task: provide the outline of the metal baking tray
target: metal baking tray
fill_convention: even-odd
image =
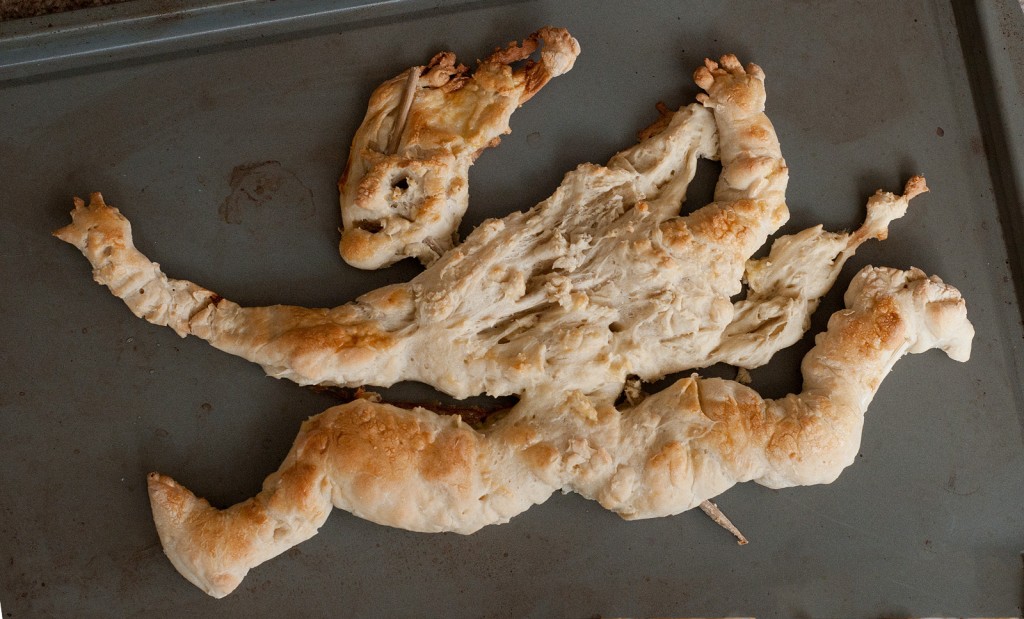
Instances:
[[[0,24],[0,186],[3,206],[0,323],[0,604],[4,616],[194,616],[329,615],[343,617],[831,616],[1016,615],[1023,597],[1024,475],[1021,191],[1024,186],[1024,17],[1014,2],[642,2],[231,1],[192,3],[138,1],[68,14]],[[158,469],[222,507],[252,496],[286,453],[302,420],[335,403],[334,396],[265,377],[260,368],[135,318],[91,277],[83,257],[48,234],[67,221],[72,196],[99,190],[132,219],[138,246],[173,276],[191,279],[243,304],[334,305],[418,271],[411,263],[368,274],[348,267],[337,257],[337,178],[370,93],[378,83],[446,48],[469,61],[547,24],[568,27],[584,50],[572,72],[558,78],[512,117],[513,132],[473,167],[467,230],[484,218],[532,206],[581,161],[603,162],[655,118],[655,102],[677,105],[693,100],[692,71],[704,57],[731,52],[766,69],[769,110],[791,170],[789,232],[820,222],[835,230],[858,225],[866,197],[879,187],[897,190],[911,173],[925,173],[932,192],[916,200],[887,241],[863,246],[819,311],[809,337],[753,374],[755,386],[770,397],[800,388],[798,364],[856,270],[867,264],[922,268],[960,287],[977,330],[972,360],[961,366],[935,351],[901,360],[868,411],[860,458],[832,485],[775,491],[745,483],[720,496],[719,504],[752,541],[742,548],[700,512],[630,523],[575,495],[558,495],[505,524],[468,536],[393,531],[335,510],[318,536],[254,570],[235,593],[218,602],[184,581],[163,555],[150,518],[144,475]],[[273,188],[257,199],[239,198],[239,179]],[[405,386],[401,397],[434,398],[423,387]],[[705,190],[715,180],[713,164],[700,170]]]

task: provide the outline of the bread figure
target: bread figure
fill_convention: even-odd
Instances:
[[[889,222],[905,214],[909,200],[927,189],[923,177],[912,177],[901,195],[878,191],[868,202],[865,224],[852,233],[829,233],[819,226],[775,240],[766,259],[750,258],[789,217],[785,196],[788,173],[774,129],[764,113],[764,73],[727,55],[698,69],[699,103],[669,112],[605,165],[585,164],[568,173],[553,195],[530,210],[487,221],[407,283],[384,287],[337,308],[242,307],[189,281],[170,279],[133,246],[128,221],[95,193],[88,205],[78,199],[71,224],[55,234],[79,248],[92,263],[95,278],[123,300],[136,315],[260,364],[270,375],[309,385],[386,386],[405,379],[427,383],[459,399],[480,393],[520,396],[517,405],[481,429],[419,407],[409,410],[362,398],[307,420],[285,461],[256,497],[222,511],[162,474],[151,474],[149,487],[155,522],[166,552],[182,575],[214,597],[230,593],[250,569],[315,534],[334,506],[379,523],[413,530],[470,533],[486,525],[502,523],[559,490],[577,492],[630,519],[679,514],[745,480],[777,487],[831,482],[857,453],[865,409],[894,362],[903,355],[939,347],[956,360],[968,359],[973,331],[958,291],[915,269],[864,268],[855,278],[839,311],[804,360],[802,392],[770,401],[738,382],[690,377],[650,396],[615,407],[628,379],[651,380],[720,362],[755,368],[803,336],[815,308],[855,249],[868,238],[886,238]],[[683,216],[678,213],[699,157],[719,158],[723,166],[712,203]],[[745,280],[746,298],[734,302]]]

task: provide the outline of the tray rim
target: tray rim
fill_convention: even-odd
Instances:
[[[127,60],[141,60],[186,49],[193,50],[276,35],[301,32],[321,28],[346,26],[426,12],[460,10],[497,3],[493,0],[194,0],[132,0],[115,4],[91,7],[55,14],[0,21],[0,84],[58,78],[66,73]],[[507,0],[504,5],[522,0]]]

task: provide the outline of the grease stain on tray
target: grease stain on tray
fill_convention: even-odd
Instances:
[[[973,480],[964,481],[964,471],[953,470],[950,474],[945,487],[947,492],[960,496],[969,496],[974,494],[981,489],[981,485]]]
[[[313,197],[311,190],[304,185],[295,174],[282,166],[279,161],[270,160],[240,164],[232,170],[229,180],[231,191],[221,204],[219,210],[220,219],[229,224],[242,224],[246,219],[254,216],[261,211],[272,210],[286,210],[296,217],[307,218],[314,215]]]

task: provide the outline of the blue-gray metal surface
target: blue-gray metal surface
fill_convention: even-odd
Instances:
[[[1021,402],[1022,333],[1013,208],[1020,208],[1021,84],[1021,19],[1013,3],[951,6],[934,2],[499,2],[443,3],[211,2],[186,11],[177,3],[140,1],[88,12],[0,26],[0,255],[0,363],[0,602],[5,616],[262,615],[549,617],[755,614],[759,616],[1006,615],[1021,612],[1024,533],[1024,436]],[[92,282],[85,259],[48,235],[66,222],[72,196],[99,190],[132,220],[138,246],[173,276],[189,278],[244,304],[334,305],[417,272],[409,263],[371,274],[346,267],[336,255],[336,180],[370,92],[380,82],[448,47],[469,61],[544,24],[564,25],[580,40],[583,52],[573,72],[555,80],[512,118],[513,133],[481,157],[471,174],[471,210],[466,226],[538,202],[580,161],[604,161],[654,118],[654,102],[679,104],[693,99],[692,71],[704,56],[734,52],[765,67],[769,109],[791,170],[789,232],[819,222],[836,229],[858,224],[866,197],[878,187],[898,189],[909,174],[923,172],[931,188],[895,226],[888,241],[863,247],[821,309],[812,330],[821,330],[853,273],[864,264],[922,267],[962,289],[978,332],[972,360],[961,366],[934,352],[901,360],[869,409],[858,461],[832,485],[772,491],[747,483],[720,496],[719,504],[753,542],[741,548],[700,513],[629,523],[576,496],[558,496],[505,524],[469,536],[417,534],[380,527],[336,511],[317,537],[254,570],[235,594],[216,602],[178,576],[161,552],[149,515],[145,473],[166,472],[221,507],[250,497],[287,452],[301,421],[334,403],[331,396],[265,377],[260,368],[134,318],[120,302]],[[771,397],[799,387],[798,362],[811,337],[754,374],[755,386]],[[249,171],[265,175],[279,189],[262,200],[232,200],[231,175]],[[46,36],[46,22],[64,35]]]

